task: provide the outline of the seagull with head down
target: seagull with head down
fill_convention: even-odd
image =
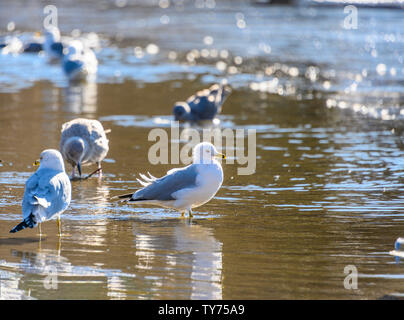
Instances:
[[[207,142],[202,142],[194,147],[193,152],[193,164],[183,168],[176,168],[169,171],[164,177],[158,178],[152,177],[149,172],[149,177],[142,174],[140,176],[145,181],[137,180],[145,187],[133,193],[117,196],[121,199],[126,199],[130,202],[146,204],[152,204],[181,211],[182,217],[186,211],[192,218],[192,208],[198,207],[204,204],[213,198],[221,186],[223,181],[223,171],[221,165],[216,159],[218,158],[225,159],[224,155],[220,154],[212,144]]]
[[[98,172],[101,177],[101,162],[106,156],[109,150],[109,141],[106,136],[109,130],[105,130],[99,120],[91,119],[78,118],[62,124],[60,144],[60,150],[63,156],[72,166],[72,179],[75,178],[75,168],[77,167],[80,177],[82,173],[82,165],[89,165],[95,162],[99,168],[90,175]]]
[[[40,234],[41,236],[41,223],[52,218],[57,217],[58,232],[61,236],[60,214],[64,212],[70,204],[71,198],[71,184],[69,178],[65,172],[63,159],[59,151],[52,149],[47,149],[42,152],[40,156],[40,160],[35,161],[35,165],[39,165],[39,169],[26,181],[24,195],[22,203],[22,207],[23,221],[13,228],[9,233],[14,233],[26,228],[33,228],[39,224]]]

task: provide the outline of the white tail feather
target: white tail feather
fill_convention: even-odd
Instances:
[[[143,174],[139,174],[140,176],[145,182],[150,183],[154,181],[148,177],[147,176]]]
[[[151,184],[147,182],[145,182],[137,178],[136,180],[143,186],[145,187]]]
[[[147,172],[149,176],[153,181],[156,180],[158,179],[149,173],[151,172]]]
[[[34,197],[37,201],[37,205],[38,204],[43,207],[46,208],[47,208],[51,205],[50,204],[47,200],[46,202],[46,199],[37,197],[38,196],[34,196]]]

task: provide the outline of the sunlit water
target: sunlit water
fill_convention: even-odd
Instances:
[[[404,152],[403,137],[404,23],[402,10],[360,8],[358,30],[345,30],[343,8],[284,6],[255,6],[248,3],[218,2],[214,7],[196,8],[193,1],[164,8],[129,1],[123,9],[111,2],[84,1],[79,9],[63,2],[57,4],[62,35],[79,27],[83,33],[96,32],[100,40],[97,56],[100,63],[96,82],[77,85],[68,84],[58,64],[50,65],[45,57],[36,55],[0,55],[0,270],[0,297],[6,299],[265,299],[292,298],[353,299],[376,298],[403,293],[404,270],[402,261],[389,254],[404,231]],[[174,103],[223,78],[235,89],[223,107],[219,129],[257,129],[256,174],[237,175],[240,164],[223,164],[224,182],[215,199],[195,210],[193,220],[181,218],[177,212],[155,207],[134,206],[114,201],[113,197],[139,188],[138,173],[148,172],[158,177],[177,165],[151,165],[148,159],[148,150],[154,142],[147,139],[150,129],[161,128],[170,133],[171,110]],[[63,237],[59,240],[55,220],[43,224],[44,236],[40,242],[35,228],[11,235],[7,232],[21,220],[21,203],[25,181],[34,171],[32,164],[44,148],[58,148],[61,124],[79,116],[100,119],[109,130],[110,151],[103,164],[104,174],[101,180],[96,177],[73,183],[72,205],[62,216]],[[38,3],[22,10],[23,4],[5,1],[0,6],[0,24],[5,27],[11,20],[26,37],[41,28],[42,6]],[[358,290],[344,289],[344,267],[354,265],[359,273]],[[49,280],[51,275],[57,275],[56,289]],[[4,7],[13,8],[14,16],[5,13]],[[85,174],[93,171],[94,167],[84,167]]]

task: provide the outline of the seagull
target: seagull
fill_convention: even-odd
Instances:
[[[38,42],[28,42],[30,43],[26,43],[24,46],[23,52],[26,53],[38,53],[42,51],[43,51],[43,44]]]
[[[57,217],[58,233],[61,237],[61,231],[60,214],[64,212],[69,206],[71,199],[71,184],[69,178],[65,172],[64,164],[62,156],[59,151],[52,149],[46,149],[40,155],[40,160],[35,161],[34,165],[39,165],[39,169],[28,179],[25,185],[25,189],[22,205],[23,221],[13,228],[9,233],[14,233],[26,228],[32,228],[39,224],[39,234],[42,235],[41,230],[41,223],[54,217]]]
[[[82,173],[81,168],[82,165],[88,165],[96,162],[99,168],[90,175],[90,176],[96,172],[101,176],[102,171],[101,166],[101,162],[107,154],[109,149],[109,141],[106,136],[109,130],[104,130],[103,126],[98,120],[94,120],[81,118],[77,118],[62,125],[60,145],[60,150],[64,159],[72,165],[73,169],[71,178],[74,179],[75,175],[75,167],[77,167],[80,177]]]
[[[43,51],[43,45],[42,41],[40,41],[38,32],[36,32],[32,38],[27,41],[27,39],[22,40],[16,36],[6,36],[3,42],[0,43],[0,52],[3,54],[8,54],[31,53],[38,53]]]
[[[403,237],[399,237],[395,242],[395,250],[390,251],[390,254],[395,256],[398,257],[404,258],[404,251],[402,250],[401,249],[401,245],[404,244],[404,239]]]
[[[92,49],[85,46],[82,41],[77,40],[73,40],[69,45],[67,49],[67,53],[63,57],[62,62],[62,66],[65,73],[71,81],[83,81],[96,74],[98,66],[98,61],[95,54]]]
[[[16,36],[7,36],[4,41],[5,42],[0,43],[0,52],[3,54],[16,54],[14,55],[21,53],[38,53],[42,51],[43,51],[43,43],[38,40],[36,35],[36,37],[32,41],[26,42],[28,41],[23,41],[19,38]]]
[[[14,36],[7,36],[5,39],[4,43],[0,43],[0,53],[5,55],[6,54],[12,54],[16,55],[24,51],[24,47],[23,43],[18,37]]]
[[[213,144],[206,142],[202,142],[194,147],[193,152],[193,164],[183,168],[176,168],[168,171],[164,177],[157,178],[148,173],[149,177],[140,173],[140,175],[143,180],[137,179],[140,184],[145,187],[133,193],[117,196],[121,199],[129,199],[125,201],[147,204],[152,204],[167,208],[175,209],[181,212],[183,217],[186,211],[192,218],[192,208],[198,207],[204,204],[213,198],[221,186],[223,181],[223,171],[221,165],[215,158],[220,158],[225,159],[225,156],[217,151]]]
[[[44,39],[41,37],[39,32],[35,32],[32,36],[24,41],[24,44],[23,53],[39,53],[43,51],[44,49]]]
[[[61,39],[60,32],[58,28],[54,26],[51,26],[46,29],[44,33],[45,39],[45,41],[43,45],[43,49],[51,61],[59,60],[63,57],[63,53],[64,47],[61,41]]]
[[[217,114],[221,112],[221,108],[224,102],[227,97],[231,92],[231,88],[226,85],[222,85],[214,84],[208,89],[203,90],[198,92],[194,95],[188,98],[187,102],[177,102],[173,109],[173,113],[176,121],[182,121],[197,122],[203,120],[213,120]]]

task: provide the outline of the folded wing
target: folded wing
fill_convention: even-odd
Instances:
[[[145,187],[141,189],[134,193],[130,201],[138,201],[157,200],[162,201],[177,200],[171,195],[179,190],[188,188],[192,188],[196,186],[198,173],[196,165],[190,165],[184,168],[176,170],[170,170],[167,175],[161,178],[157,179],[149,179]]]

